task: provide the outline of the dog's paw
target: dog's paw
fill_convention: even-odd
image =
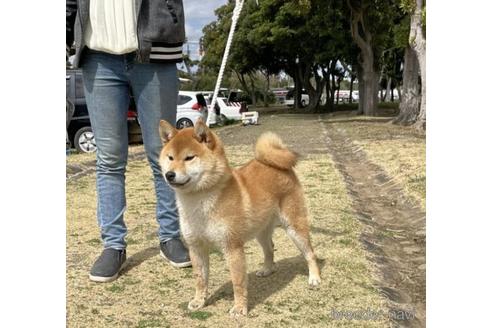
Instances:
[[[198,310],[199,309],[203,307],[204,307],[205,303],[205,299],[192,299],[188,304],[188,309],[192,311]]]
[[[320,285],[321,281],[320,276],[310,275],[308,281],[310,287],[318,287]]]
[[[276,271],[276,269],[273,265],[271,268],[262,268],[262,269],[257,271],[256,274],[256,276],[261,277],[266,277],[270,275]]]
[[[248,313],[247,306],[241,306],[235,305],[230,309],[229,314],[234,317],[245,316],[247,316],[247,311]]]

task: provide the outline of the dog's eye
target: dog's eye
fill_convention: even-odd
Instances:
[[[172,156],[168,155],[168,159],[171,161],[173,161],[174,158]]]
[[[185,159],[185,161],[190,161],[194,159],[196,157],[194,156],[187,156]]]

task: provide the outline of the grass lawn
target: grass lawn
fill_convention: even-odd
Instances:
[[[80,153],[74,152],[67,156],[67,164],[78,164],[90,161],[96,159],[95,152],[93,153]],[[133,144],[129,146],[129,152],[128,150],[129,155],[131,154],[138,153],[144,151],[143,146],[144,145],[141,145]]]
[[[306,264],[299,252],[280,228],[274,234],[275,254],[278,271],[267,278],[257,278],[254,273],[262,264],[262,252],[255,242],[248,243],[247,254],[249,278],[249,316],[235,321],[229,318],[228,311],[232,304],[232,288],[225,261],[220,253],[211,254],[210,293],[210,304],[201,311],[189,312],[185,305],[193,297],[194,284],[191,269],[175,269],[165,263],[158,255],[157,226],[155,219],[155,199],[150,169],[146,161],[130,161],[127,173],[127,209],[125,221],[128,227],[128,264],[121,277],[113,283],[97,284],[89,281],[88,273],[94,260],[100,253],[101,246],[96,219],[96,203],[95,178],[92,174],[67,183],[67,323],[68,327],[254,327],[386,327],[390,325],[386,318],[375,321],[335,320],[331,315],[332,310],[346,310],[385,309],[385,300],[373,285],[374,269],[359,241],[362,226],[354,217],[343,180],[328,155],[320,153],[306,155],[296,168],[305,189],[311,216],[313,246],[320,260],[322,283],[318,290],[308,289]],[[251,145],[227,146],[227,152],[232,164],[236,165],[246,162],[253,155]]]

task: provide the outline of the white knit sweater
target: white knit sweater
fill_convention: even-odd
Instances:
[[[90,17],[85,35],[84,36],[86,45],[91,49],[105,52],[113,54],[122,54],[129,53],[138,49],[138,45],[135,6],[134,0],[90,0],[89,16]]]

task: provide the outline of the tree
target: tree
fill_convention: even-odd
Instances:
[[[375,115],[378,98],[377,94],[378,90],[378,83],[379,77],[375,67],[375,56],[372,41],[373,36],[365,21],[368,19],[363,16],[367,16],[367,6],[365,8],[356,1],[347,0],[347,3],[351,11],[351,32],[354,40],[360,49],[361,53],[360,60],[360,68],[361,74],[359,74],[360,78],[359,91],[359,114],[371,115]]]
[[[407,45],[404,42],[403,45],[394,44],[393,47],[383,52],[381,60],[381,70],[380,87],[385,91],[382,96],[382,101],[393,101],[393,97],[392,92],[394,88],[399,86],[402,82],[402,71],[401,67],[403,62],[404,52],[403,48]]]
[[[332,110],[341,81],[349,72],[352,90],[356,77],[359,90],[359,114],[375,115],[378,102],[378,93],[380,85],[386,89],[385,98],[389,97],[395,86],[399,89],[402,78],[401,70],[404,50],[408,42],[408,31],[405,37],[406,42],[398,43],[395,39],[402,25],[409,26],[403,20],[405,13],[396,4],[406,0],[372,1],[362,0],[262,0],[257,7],[255,1],[246,1],[236,30],[226,71],[238,81],[254,102],[257,94],[265,99],[269,85],[269,76],[284,72],[292,77],[295,87],[295,106],[300,107],[302,90],[306,91],[310,98],[308,109],[327,111]],[[204,28],[204,44],[206,52],[200,67],[200,72],[218,70],[225,45],[226,38],[231,22],[233,3],[229,3],[216,10],[217,20]],[[325,106],[320,106],[321,96],[326,89],[327,101]]]
[[[411,16],[409,43],[415,52],[418,60],[420,70],[421,82],[421,96],[420,111],[417,120],[414,125],[418,129],[424,130],[426,126],[426,43],[424,31],[425,15],[424,0],[414,0],[415,8]]]
[[[413,125],[418,129],[425,129],[426,117],[426,104],[425,97],[426,93],[425,62],[425,39],[424,35],[425,27],[425,9],[421,0],[402,0],[399,7],[408,15],[400,26],[400,33],[397,34],[399,41],[398,43],[405,47],[405,51],[403,77],[403,86],[401,94],[400,109],[400,113],[392,122],[396,124],[409,125]]]
[[[405,50],[403,76],[403,83],[399,107],[400,109],[399,115],[392,122],[396,124],[407,125],[413,124],[417,120],[419,112],[421,95],[420,92],[418,68],[418,64],[416,55],[413,49],[408,45]]]
[[[380,66],[379,61],[382,51],[388,48],[388,44],[391,40],[389,33],[396,9],[392,1],[381,1],[345,0],[350,10],[350,30],[354,41],[360,50],[358,73],[359,81],[359,114],[371,115],[375,115],[378,101]]]
[[[256,71],[262,67],[261,58],[276,58],[273,56],[267,56],[261,48],[254,47],[254,44],[248,40],[248,34],[252,26],[256,21],[255,16],[250,13],[254,12],[252,6],[257,6],[252,3],[247,3],[243,8],[234,37],[228,62],[224,76],[224,82],[230,79],[231,74],[235,77],[240,84],[242,89],[248,94],[252,101],[253,106],[256,106],[257,83]],[[232,14],[235,6],[232,1],[216,10],[217,20],[204,27],[203,45],[206,51],[201,64],[201,68],[208,71],[218,71],[222,60],[226,42],[232,19]],[[248,19],[243,18],[248,15]]]

